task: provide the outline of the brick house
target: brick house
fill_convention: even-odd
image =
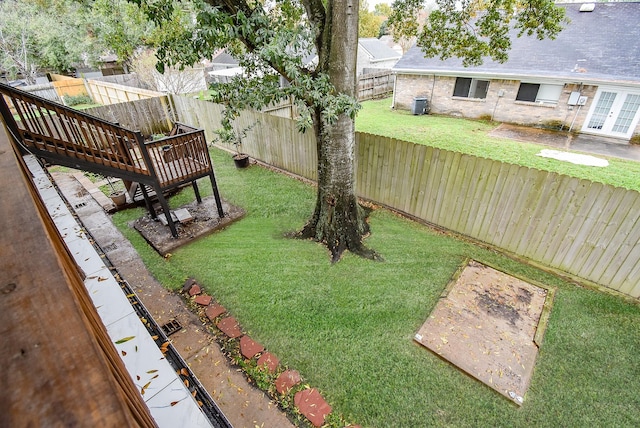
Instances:
[[[426,98],[431,113],[471,118],[491,118],[497,121],[536,126],[569,129],[573,131],[627,140],[640,133],[640,3],[616,3],[563,4],[570,22],[555,40],[538,40],[533,37],[513,37],[509,59],[502,64],[487,59],[482,66],[465,68],[459,59],[424,58],[420,48],[413,46],[393,68],[396,78],[393,103],[395,109],[412,109],[415,105],[415,98]]]

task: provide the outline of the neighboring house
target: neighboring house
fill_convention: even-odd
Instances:
[[[215,82],[222,83],[226,83],[234,76],[238,74],[242,74],[242,68],[239,67],[239,61],[231,56],[226,51],[221,50],[211,61],[205,64],[205,68],[207,83],[211,83]]]
[[[395,65],[402,55],[388,45],[384,41],[374,38],[360,38],[358,43],[357,66],[357,76],[383,70],[389,70]],[[242,70],[239,66],[239,61],[224,51],[220,51],[210,62],[206,67],[209,82],[215,82],[226,83],[235,75],[242,74]],[[303,63],[309,65],[317,63],[317,56],[314,51],[302,59]]]
[[[357,76],[369,73],[393,68],[402,55],[389,46],[384,42],[376,38],[360,38],[358,44],[357,67]]]
[[[393,105],[399,109],[412,109],[421,98],[426,98],[431,113],[473,118],[491,118],[498,121],[535,126],[546,126],[628,140],[640,131],[640,3],[615,3],[563,4],[570,22],[555,40],[538,40],[534,37],[513,37],[508,61],[502,64],[487,59],[482,66],[465,68],[458,59],[425,58],[418,47],[411,48],[392,70],[397,74]]]

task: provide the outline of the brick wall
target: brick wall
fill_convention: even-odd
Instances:
[[[397,75],[394,105],[397,109],[410,110],[414,97],[425,97],[429,100],[430,112],[457,117],[474,118],[492,118],[497,121],[533,126],[547,126],[553,123],[563,123],[567,130],[574,120],[573,131],[581,128],[588,111],[587,107],[578,108],[567,104],[570,93],[579,89],[577,84],[565,84],[557,105],[545,105],[515,100],[520,84],[520,80],[491,80],[489,86],[486,99],[478,99],[453,97],[454,88],[456,77],[439,76]],[[597,86],[583,86],[581,90],[582,94],[592,101],[597,90]]]

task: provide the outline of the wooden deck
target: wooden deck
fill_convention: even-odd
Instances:
[[[177,238],[177,231],[163,193],[175,187],[192,183],[199,203],[201,201],[197,179],[208,177],[211,182],[219,217],[224,215],[211,160],[203,131],[181,124],[176,124],[170,136],[154,141],[145,141],[140,132],[130,130],[118,125],[16,89],[0,84],[0,112],[15,146],[23,153],[30,153],[51,163],[119,178],[128,182],[139,183],[152,189],[160,202],[173,236]],[[144,197],[152,217],[156,215],[146,191]]]

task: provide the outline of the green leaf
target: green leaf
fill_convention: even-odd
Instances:
[[[121,344],[131,340],[135,338],[135,336],[130,336],[123,338],[115,342],[115,344]]]

